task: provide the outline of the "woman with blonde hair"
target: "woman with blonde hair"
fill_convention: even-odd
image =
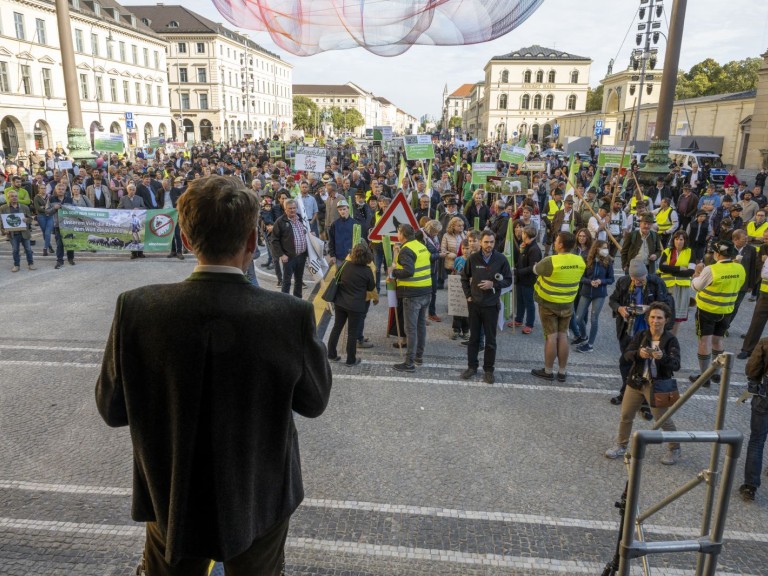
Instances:
[[[440,245],[440,256],[444,258],[444,267],[448,274],[452,273],[454,269],[454,261],[460,252],[461,244],[466,236],[464,229],[464,221],[458,217],[453,217],[448,223]]]

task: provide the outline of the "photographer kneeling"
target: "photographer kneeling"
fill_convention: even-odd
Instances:
[[[675,371],[680,369],[680,348],[677,338],[664,327],[673,315],[669,306],[660,302],[653,302],[649,307],[646,317],[649,328],[635,335],[629,344],[623,356],[632,365],[627,382],[628,386],[624,394],[621,407],[621,416],[616,445],[604,453],[607,458],[614,459],[621,457],[626,453],[634,419],[644,399],[650,404],[654,420],[658,420],[666,411],[667,407],[653,407],[653,381],[672,380]],[[661,459],[662,464],[673,465],[678,461],[680,454],[680,444],[670,442],[668,451]],[[670,418],[661,426],[664,431],[675,431],[676,427]]]

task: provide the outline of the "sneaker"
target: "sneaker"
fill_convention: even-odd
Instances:
[[[334,361],[339,361],[341,360],[341,356],[338,355],[334,356],[330,356],[329,354],[328,358],[329,360]]]
[[[10,271],[14,273],[19,271],[20,269],[20,267],[18,266],[13,266]]]
[[[522,334],[526,334],[527,335],[532,333],[532,328],[527,326],[526,326],[522,328]]]
[[[534,376],[545,380],[552,381],[555,379],[554,373],[547,373],[544,368],[539,369],[532,369],[530,373]]]
[[[282,281],[278,280],[276,283],[277,288],[282,286]]]
[[[489,384],[494,384],[495,381],[494,376],[494,372],[492,371],[484,371],[483,380],[484,383]]]
[[[360,357],[353,362],[352,363],[348,362],[348,361],[344,363],[345,366],[350,367],[356,366],[362,363]]]
[[[582,344],[589,341],[587,337],[578,336],[571,340],[571,345],[575,345],[574,346]]]
[[[416,368],[414,364],[408,364],[405,362],[402,363],[394,364],[393,367],[394,370],[404,372],[415,372]]]
[[[749,302],[754,302],[758,299],[756,297],[750,296],[748,299]]]
[[[756,488],[753,486],[747,484],[743,484],[738,490],[743,500],[747,502],[751,502],[755,500],[756,492]]]
[[[442,318],[436,315],[429,315],[428,318],[430,321],[437,322],[442,322]]]
[[[646,421],[650,421],[653,420],[653,416],[649,406],[645,405],[641,405],[640,410],[641,415]]]
[[[67,261],[70,265],[74,266],[76,263],[74,259],[71,259]],[[142,255],[140,255],[141,258],[145,257]]]
[[[741,351],[737,356],[738,359],[743,360],[748,359],[750,355],[751,354],[745,351]]]
[[[468,337],[461,341],[460,344],[460,345],[464,346],[468,346],[469,344],[469,339]]]
[[[462,372],[461,377],[462,379],[467,380],[471,378],[477,374],[477,369],[475,368],[467,368]]]
[[[170,253],[170,254],[165,257],[168,258],[175,258],[177,255],[177,253],[173,252]]]
[[[29,270],[37,270],[37,267],[33,264],[29,264],[28,267]]]
[[[618,394],[620,395],[615,396],[610,399],[610,403],[613,405],[621,405],[623,400],[623,394]]]
[[[670,448],[665,455],[661,458],[660,462],[665,465],[673,465],[677,463],[680,457],[680,448]]]
[[[450,339],[456,341],[454,340],[458,340],[460,337],[460,333],[456,332],[455,332],[451,335]]]
[[[56,266],[55,264],[55,269],[59,269],[63,267],[63,263],[61,262],[57,262]]]
[[[594,347],[588,344],[589,343],[585,343],[576,347],[576,351],[582,353],[589,353],[594,352]]]
[[[186,257],[182,254],[184,253],[178,253],[176,257],[180,260],[184,260],[185,258]]]
[[[41,255],[45,256],[48,256],[48,249],[45,249],[44,247],[43,254]]]
[[[408,346],[407,345],[406,341],[401,341],[399,342],[397,341],[393,343],[393,347],[399,349],[404,349]]]
[[[263,263],[265,264],[261,264],[260,267],[267,269],[270,269],[272,267],[271,263]]]
[[[696,374],[694,375],[690,375],[688,380],[692,383],[694,383],[699,379],[700,375],[701,374]],[[710,381],[708,380],[702,384],[702,387],[707,388],[711,387],[710,386]]]
[[[616,459],[622,457],[626,454],[627,450],[626,446],[622,446],[617,444],[605,452],[604,455],[607,458],[612,459]]]
[[[364,341],[358,340],[357,344],[357,348],[366,349],[373,348],[374,344]]]
[[[558,372],[556,377],[557,377],[558,382],[564,383],[567,379],[567,373],[560,373]]]
[[[468,342],[470,338],[470,336],[469,332],[465,332],[462,336],[462,338],[463,340]]]
[[[424,362],[423,357],[415,357],[414,361],[414,365],[417,366],[422,366]]]

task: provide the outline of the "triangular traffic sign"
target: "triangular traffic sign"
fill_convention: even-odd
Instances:
[[[398,192],[384,213],[369,234],[369,240],[381,241],[384,236],[389,236],[392,241],[398,242],[397,229],[400,224],[410,224],[416,230],[420,229],[418,223],[410,206],[402,192]]]

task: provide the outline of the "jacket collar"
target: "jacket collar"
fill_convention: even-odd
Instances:
[[[251,284],[245,275],[241,275],[226,273],[204,272],[194,272],[184,281],[193,282],[216,282],[242,284]]]

